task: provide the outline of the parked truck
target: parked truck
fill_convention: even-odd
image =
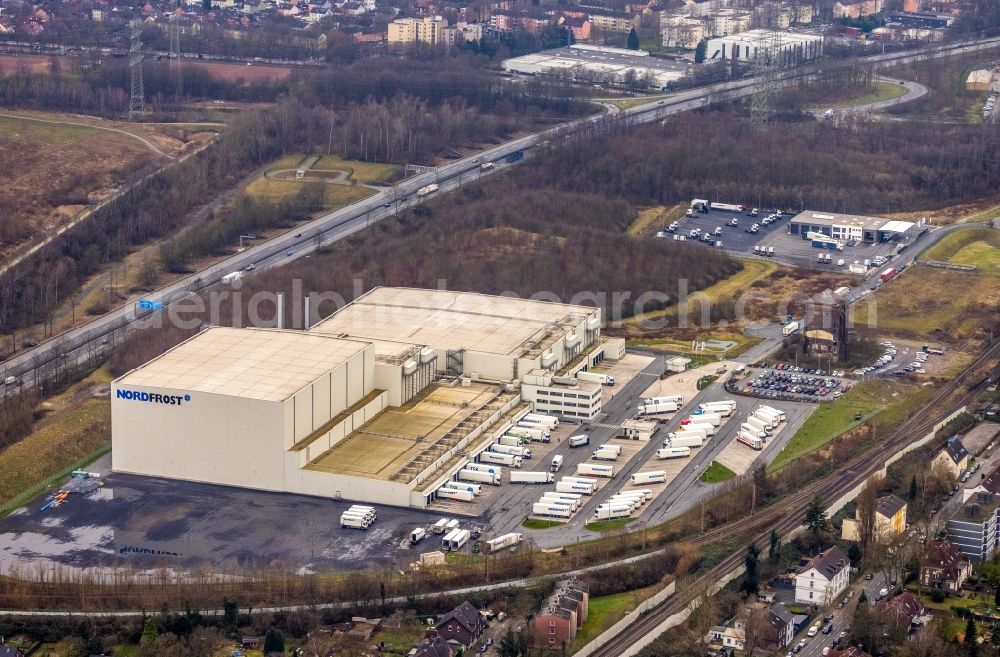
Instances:
[[[600,444],[597,449],[606,450],[611,450],[616,452],[620,456],[622,452],[622,446],[617,444],[608,443],[606,444]]]
[[[596,464],[582,463],[577,465],[576,473],[580,475],[596,476],[597,477],[610,478],[614,477],[615,470],[614,466],[601,464]]]
[[[520,438],[527,441],[536,441],[546,443],[550,441],[550,432],[540,425],[536,424],[530,424],[527,426],[519,426],[509,429],[506,433],[506,435]]]
[[[367,530],[373,521],[364,516],[345,513],[340,516],[340,523],[342,528],[352,528],[364,530]]]
[[[572,513],[578,510],[580,506],[579,502],[575,500],[566,499],[555,496],[555,494],[544,495],[536,502],[539,504],[554,505],[565,506],[569,508]]]
[[[713,210],[741,213],[745,210],[745,206],[738,204],[731,204],[725,203],[713,202],[708,205]]]
[[[484,472],[496,475],[498,478],[502,478],[503,469],[495,465],[476,463],[469,463],[464,466],[465,470]]]
[[[716,427],[720,426],[723,418],[721,414],[716,412],[710,412],[708,413],[692,414],[681,424],[692,423],[709,423]]]
[[[585,495],[591,495],[595,492],[594,484],[590,483],[562,481],[556,483],[556,492],[575,493]]]
[[[468,469],[464,468],[459,471],[458,476],[459,480],[468,482],[483,483],[498,486],[502,484],[502,479],[500,474]]]
[[[585,446],[589,444],[589,435],[583,434],[571,436],[568,440],[569,447],[573,448],[578,447]]]
[[[554,482],[554,478],[551,472],[537,471],[511,471],[509,479],[510,483],[535,484],[546,484]]]
[[[471,536],[470,530],[464,529],[456,529],[453,532],[446,536],[442,543],[442,548],[448,551],[457,551],[462,549],[467,543]]]
[[[784,413],[770,408],[766,408],[762,407],[757,409],[753,412],[753,416],[766,423],[770,424],[772,427],[777,428],[780,423],[784,421]]]
[[[496,552],[500,550],[515,546],[521,543],[523,539],[523,535],[519,533],[509,533],[486,541],[486,545],[489,552]]]
[[[594,460],[607,461],[615,461],[619,458],[619,454],[617,451],[608,449],[598,449],[593,452],[592,457]]]
[[[709,437],[708,432],[700,428],[695,428],[682,431],[668,433],[667,438],[678,437],[700,438],[704,442],[708,441]]]
[[[657,450],[656,454],[658,459],[667,459],[686,458],[690,456],[691,452],[691,447],[665,447]]]
[[[704,432],[707,437],[714,436],[717,432],[717,428],[713,425],[709,423],[703,423],[697,422],[679,427],[677,433],[681,434],[689,432]]]
[[[427,534],[426,529],[419,527],[412,530],[411,529],[409,541],[411,545],[415,545],[425,538]]]
[[[677,402],[663,402],[661,403],[649,403],[638,406],[638,415],[641,417],[656,417],[675,413],[679,408]]]
[[[801,323],[798,321],[793,321],[783,326],[782,332],[784,336],[789,336],[795,333],[800,329]]]
[[[658,396],[649,398],[645,398],[641,400],[643,404],[654,404],[672,402],[678,404],[678,405],[683,404],[684,398],[682,395],[669,395],[667,396]]]
[[[633,511],[631,507],[623,505],[613,505],[615,506],[600,507],[594,510],[593,515],[593,520],[603,520],[629,517]]]
[[[431,528],[432,532],[439,535],[444,534],[449,520],[448,518],[441,518],[433,524]]]
[[[591,382],[600,384],[604,386],[615,386],[615,380],[613,376],[605,374],[582,371],[575,374],[578,380]]]
[[[438,191],[440,185],[433,183],[422,187],[418,189],[416,193],[417,197],[422,198],[426,197]]]
[[[693,448],[702,447],[704,443],[704,439],[698,435],[686,435],[687,431],[683,433],[671,433],[663,442],[663,447],[686,447]]]
[[[474,493],[468,490],[460,490],[453,487],[447,486],[438,489],[436,493],[439,498],[470,502],[474,500]]]
[[[536,413],[528,413],[522,419],[522,421],[531,421],[543,424],[550,430],[556,428],[559,424],[558,418],[549,415]]]
[[[780,422],[784,422],[786,420],[786,416],[784,412],[779,409],[766,405],[761,405],[757,410],[762,410],[767,412],[775,416]]]
[[[754,427],[747,423],[743,423],[740,427],[739,431],[743,433],[763,440],[767,440],[767,434],[762,430],[758,430],[754,428]]]
[[[566,493],[555,491],[548,491],[542,494],[542,499],[547,499],[564,500],[576,504],[582,504],[583,495],[579,493]]]
[[[448,483],[446,487],[461,491],[469,491],[474,495],[478,495],[482,493],[482,483],[465,482],[456,480]]]
[[[755,450],[762,450],[763,446],[763,440],[758,437],[747,434],[740,430],[737,435],[737,442],[745,445]]]
[[[633,474],[630,478],[630,482],[632,485],[636,485],[656,483],[662,483],[666,481],[666,472],[662,470],[658,470],[654,471],[642,472]]]
[[[491,452],[504,454],[508,454],[521,457],[524,461],[532,458],[532,453],[529,447],[513,446],[502,444],[495,444],[490,447]]]
[[[767,436],[773,435],[773,429],[770,423],[763,420],[751,414],[746,420],[746,424],[758,432],[762,432]]]
[[[562,455],[556,455],[552,457],[550,468],[550,472],[556,472],[560,470],[563,464],[564,459]]]
[[[723,417],[729,417],[736,409],[736,402],[731,400],[723,400],[721,401],[704,403],[699,405],[699,410],[703,413],[711,413],[718,414]]]
[[[513,435],[505,434],[498,439],[498,444],[519,447],[529,442],[522,438]]]
[[[492,463],[506,465],[515,468],[520,468],[522,463],[521,457],[489,451],[485,451],[479,455],[480,461],[486,463]]]
[[[560,518],[569,518],[572,513],[571,508],[566,505],[539,503],[534,503],[532,507],[532,515]]]

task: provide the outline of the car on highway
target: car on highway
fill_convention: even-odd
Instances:
[[[384,208],[388,208],[392,206],[391,202],[386,202],[388,203],[384,203],[383,206]]]
[[[286,252],[286,256],[292,256],[294,253],[295,252],[290,250]]]
[[[293,236],[296,238],[300,238],[302,237],[302,233],[300,232],[301,233],[297,233]]]
[[[256,265],[253,263],[251,263],[245,267],[244,271],[252,271],[256,269]]]

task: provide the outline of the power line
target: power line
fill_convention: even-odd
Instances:
[[[141,21],[133,18],[131,35],[129,63],[131,74],[131,91],[128,114],[128,118],[131,122],[139,115],[144,114],[144,91],[142,65],[143,56],[141,50],[142,46],[141,37]]]
[[[751,100],[751,124],[757,128],[763,128],[769,122],[772,112],[772,102],[782,86],[779,63],[782,37],[780,32],[773,29],[774,17],[774,6],[766,6],[765,26],[754,40],[754,53],[751,74],[754,78],[754,90]]]

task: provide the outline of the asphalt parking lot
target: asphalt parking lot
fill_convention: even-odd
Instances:
[[[784,214],[768,226],[763,225],[762,220],[770,211],[762,208],[756,217],[743,213],[710,210],[705,213],[695,212],[693,216],[681,218],[674,233],[665,232],[663,237],[670,240],[675,236],[683,236],[686,241],[694,241],[709,248],[715,248],[715,242],[720,240],[725,251],[753,254],[755,246],[774,250],[773,257],[800,266],[832,271],[848,274],[847,266],[856,261],[862,263],[880,256],[889,257],[891,267],[891,258],[896,252],[897,242],[873,244],[860,243],[846,246],[843,251],[832,251],[813,247],[810,241],[789,233],[790,214]],[[694,228],[712,235],[713,242],[709,244],[689,235]],[[817,260],[820,253],[832,255],[830,264],[820,264]],[[754,223],[758,224],[758,233],[746,232]],[[730,225],[735,218],[737,226]],[[843,259],[843,265],[836,264]]]
[[[837,398],[851,386],[852,382],[839,376],[833,376],[830,371],[797,367],[784,363],[777,363],[773,368],[747,369],[743,379],[731,379],[726,386],[733,392],[769,400],[784,400],[810,402],[828,401]]]

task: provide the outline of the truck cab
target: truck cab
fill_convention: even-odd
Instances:
[[[729,225],[734,227],[738,226],[738,219],[736,218],[732,218],[729,224]]]

